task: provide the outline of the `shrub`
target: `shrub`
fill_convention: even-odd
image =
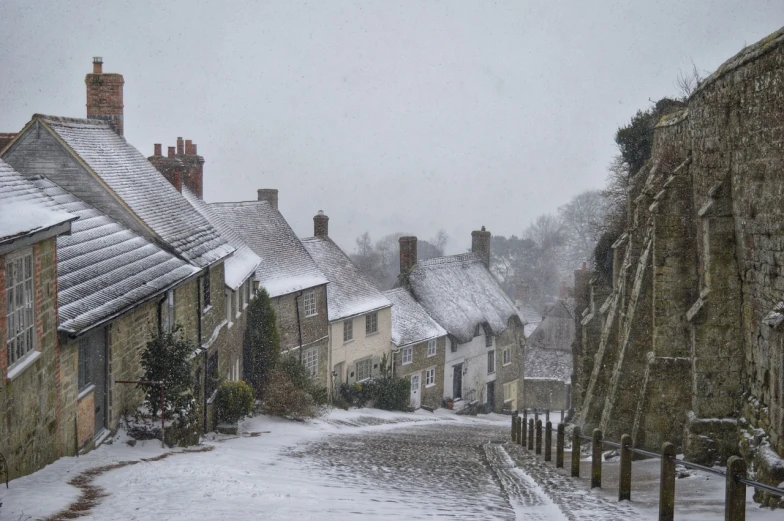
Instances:
[[[263,406],[264,410],[269,414],[297,419],[314,418],[318,413],[314,399],[308,391],[298,387],[289,375],[281,367],[270,371]]]
[[[243,381],[224,381],[218,389],[215,401],[217,420],[220,423],[235,423],[249,414],[252,410],[255,400],[253,391],[249,385]]]
[[[165,381],[166,407],[166,415],[170,417],[174,414],[184,417],[190,416],[195,404],[193,393],[193,382],[190,358],[195,349],[195,345],[179,337],[180,326],[176,326],[171,332],[163,332],[151,338],[141,356],[141,365],[144,370],[144,380],[151,381]],[[160,407],[160,388],[156,386],[141,386],[145,393],[145,399],[144,404],[154,418],[158,415]]]
[[[249,305],[247,327],[244,334],[243,345],[243,356],[244,378],[251,386],[259,398],[263,400],[265,390],[268,384],[269,375],[278,362],[280,354],[280,340],[279,333],[275,324],[275,312],[266,289],[261,288]]]
[[[371,392],[375,402],[375,406],[380,409],[388,410],[407,411],[410,403],[410,384],[407,379],[391,377],[384,377],[374,380]]]

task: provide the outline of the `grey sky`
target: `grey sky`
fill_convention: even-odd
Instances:
[[[330,234],[345,250],[354,250],[354,238],[367,229],[376,240],[388,232],[406,231],[427,239],[443,226],[451,237],[449,250],[456,253],[469,245],[471,230],[483,225],[496,234],[517,234],[540,213],[551,212],[582,190],[601,187],[614,150],[614,130],[652,100],[676,93],[675,78],[694,61],[700,70],[711,72],[726,58],[784,25],[784,3],[780,0],[613,2],[608,1],[540,2],[214,2],[81,2],[4,0],[0,5],[0,131],[18,131],[35,112],[84,118],[84,75],[91,71],[91,56],[104,56],[104,72],[119,72],[125,76],[125,132],[127,139],[147,156],[157,141],[171,147],[178,135],[195,141],[205,159],[205,200],[212,201],[254,199],[258,188],[280,188],[280,209],[300,236],[312,235],[312,216],[321,208],[330,216]]]

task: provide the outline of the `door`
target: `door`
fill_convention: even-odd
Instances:
[[[421,397],[421,374],[417,374],[411,375],[410,381],[411,385],[410,396],[410,406],[415,409],[417,409],[420,407]]]
[[[503,385],[504,391],[504,395],[505,407],[507,407],[513,411],[518,410],[517,393],[517,385],[518,379]]]
[[[493,411],[495,410],[495,381],[486,383],[487,397],[487,404],[490,410]]]
[[[462,398],[462,386],[463,364],[461,363],[453,366],[453,398]]]
[[[79,340],[79,384],[80,390],[93,386],[94,414],[94,436],[100,435],[107,426],[107,397],[108,393],[106,343],[106,329],[102,328],[87,334]]]

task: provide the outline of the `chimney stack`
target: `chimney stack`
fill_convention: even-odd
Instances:
[[[402,275],[407,275],[417,263],[417,237],[413,236],[399,238],[400,273]]]
[[[192,140],[185,140],[185,155],[195,155],[193,152],[193,145]]]
[[[566,299],[568,296],[568,289],[566,281],[562,281],[560,289],[559,295],[561,299]]]
[[[490,256],[491,232],[487,231],[483,225],[480,231],[472,231],[472,252],[477,253],[485,265],[485,266],[489,268],[490,262]]]
[[[184,142],[182,137],[178,137],[176,141],[176,145],[177,155],[179,156],[184,155]]]
[[[190,140],[184,140],[179,136],[176,141],[176,147],[170,146],[167,150],[167,157],[161,156],[162,144],[154,144],[154,155],[148,158],[155,168],[179,191],[185,186],[193,192],[198,198],[203,198],[203,169],[204,159],[197,154],[197,146]]]
[[[258,201],[267,201],[273,209],[278,210],[278,189],[257,189]]]
[[[155,143],[154,146],[154,156],[161,156],[162,154],[162,145],[158,143]]]
[[[169,146],[168,149],[168,158],[174,158],[175,156],[175,147],[173,146]]]
[[[102,73],[102,57],[93,57],[93,72],[85,76],[86,91],[86,110],[88,119],[98,119],[108,122],[118,135],[122,136],[124,131],[123,96],[123,90],[124,80],[122,75],[113,73]]]
[[[328,223],[329,219],[327,215],[325,215],[323,211],[319,210],[316,216],[313,217],[314,223],[314,236],[324,238],[328,237]]]

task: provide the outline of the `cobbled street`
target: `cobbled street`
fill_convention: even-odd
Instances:
[[[325,475],[338,488],[351,488],[355,492],[378,496],[376,501],[388,502],[388,516],[412,519],[411,504],[419,504],[417,519],[440,517],[480,520],[535,520],[628,519],[633,516],[631,511],[610,503],[599,496],[587,495],[568,483],[568,478],[508,441],[508,429],[501,423],[443,421],[391,429],[337,435],[284,451],[287,457],[310,460],[318,472]],[[405,513],[396,511],[395,504],[399,501],[406,501]],[[338,517],[341,511],[331,510],[329,518]],[[350,504],[344,513],[357,513]],[[602,513],[597,518],[597,506]],[[515,459],[522,468],[516,468]]]

